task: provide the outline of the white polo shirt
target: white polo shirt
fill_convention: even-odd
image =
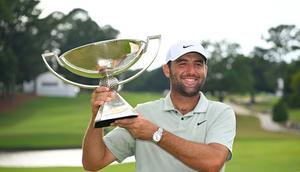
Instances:
[[[164,98],[138,105],[136,109],[142,116],[165,130],[170,132],[184,139],[200,143],[218,143],[227,147],[230,152],[228,159],[231,159],[232,147],[236,131],[236,121],[234,112],[231,107],[223,103],[209,100],[201,93],[200,99],[194,110],[188,113],[183,116],[179,111],[174,108],[169,94]],[[116,158],[119,163],[129,156],[135,155],[136,161],[136,172],[165,172],[169,171],[176,172],[192,172],[196,171],[187,166],[170,154],[151,141],[146,141],[134,139],[126,129],[117,127],[103,138],[106,145]],[[224,172],[224,167],[220,170]]]

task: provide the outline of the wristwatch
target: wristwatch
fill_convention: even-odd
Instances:
[[[157,128],[159,129],[155,132],[154,133],[152,137],[152,139],[154,143],[158,143],[162,138],[163,130],[162,128]]]

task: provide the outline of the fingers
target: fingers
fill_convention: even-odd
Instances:
[[[101,105],[102,105],[106,102],[107,102],[111,101],[114,95],[115,95],[113,91],[111,91],[108,87],[104,87],[102,86],[97,88],[93,91],[91,99],[91,103],[93,112],[93,114],[97,114],[96,113]]]
[[[95,92],[100,93],[101,92],[105,92],[109,91],[109,88],[108,87],[100,86],[101,87],[97,87],[95,90]]]
[[[120,119],[115,121],[110,125],[115,126],[123,127],[127,128],[129,126],[133,126],[136,122],[137,124],[139,120],[143,118],[140,116],[140,113],[137,117],[131,118]]]
[[[122,126],[120,127],[125,126],[126,126],[130,125],[134,123],[134,119],[132,118],[128,118],[126,119],[122,119],[116,120],[116,121],[111,124],[113,125],[118,126]]]
[[[114,96],[114,92],[109,89],[110,88],[104,87],[97,87],[99,88],[95,89],[92,95],[92,104],[98,105],[102,105],[105,102],[111,101],[111,100],[113,97]]]

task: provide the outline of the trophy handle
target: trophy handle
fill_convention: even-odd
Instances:
[[[55,57],[55,58],[59,65],[64,66],[60,61],[60,60],[56,54],[52,52],[43,54],[42,55],[43,60],[46,65],[46,66],[49,70],[49,71],[59,78],[67,83],[69,83],[69,84],[83,88],[90,89],[94,89],[98,87],[100,86],[98,85],[87,85],[74,82],[65,78],[59,74],[54,70],[52,68],[48,63],[46,59],[49,58]]]
[[[129,78],[125,79],[126,80],[119,81],[118,85],[121,85],[129,82],[137,78],[138,77],[147,70],[154,61],[156,58],[158,54],[160,45],[161,43],[161,35],[156,35],[152,36],[148,36],[147,39],[146,46],[144,50],[142,51],[145,52],[146,52],[148,47],[149,41],[152,40],[157,40],[158,42],[158,44],[156,52],[153,58],[147,66],[146,66],[141,70],[134,75]]]

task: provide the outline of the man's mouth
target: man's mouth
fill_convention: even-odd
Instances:
[[[183,78],[183,84],[187,87],[195,87],[198,83],[198,79],[196,78]]]

